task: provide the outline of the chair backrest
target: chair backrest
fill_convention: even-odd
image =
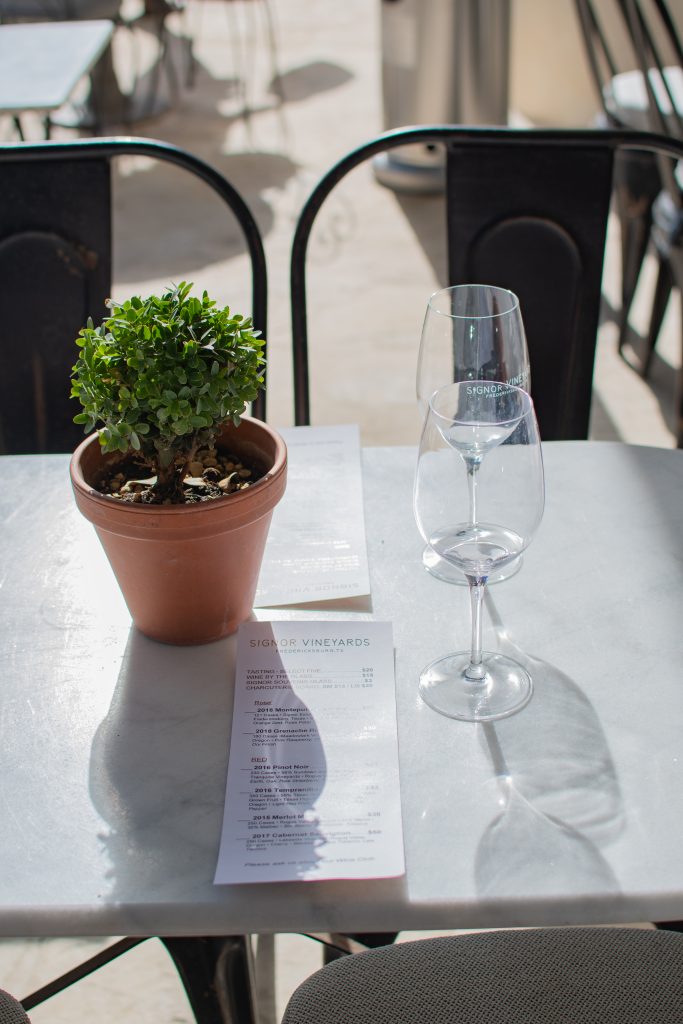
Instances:
[[[321,180],[310,195],[300,215],[293,242],[291,264],[291,293],[296,424],[310,423],[306,278],[307,245],[315,218],[326,197],[349,171],[375,155],[403,145],[444,146],[446,169],[445,203],[448,247],[448,280],[444,284],[475,282],[507,287],[519,295],[530,352],[532,391],[544,440],[582,438],[588,435],[594,360],[599,318],[605,239],[611,196],[615,153],[625,150],[639,150],[683,156],[682,144],[645,133],[604,130],[527,130],[449,126],[428,126],[387,132],[344,157]]]
[[[112,161],[123,154],[144,156],[177,165],[210,186],[232,213],[240,228],[250,256],[253,322],[265,337],[267,308],[267,275],[263,244],[257,223],[240,194],[216,169],[181,149],[152,140],[100,138],[80,141],[12,144],[0,146],[0,301],[1,305],[0,348],[3,370],[0,376],[0,453],[63,452],[72,450],[84,434],[72,421],[79,408],[69,396],[71,370],[76,358],[75,337],[90,316],[96,324],[107,314],[105,303],[112,286]],[[252,409],[255,416],[265,418],[265,395],[262,391]]]

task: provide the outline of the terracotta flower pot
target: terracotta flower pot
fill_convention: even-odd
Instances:
[[[201,644],[233,633],[250,615],[273,508],[285,492],[287,456],[284,440],[262,421],[244,416],[238,429],[229,424],[217,440],[218,446],[261,464],[267,473],[255,484],[224,499],[185,505],[140,505],[125,503],[100,494],[91,484],[99,478],[105,462],[121,459],[118,454],[103,454],[96,434],[85,439],[73,454],[69,468],[78,510],[94,525],[138,630],[150,637],[171,644]]]

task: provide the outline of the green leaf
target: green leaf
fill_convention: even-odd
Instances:
[[[217,305],[204,291],[200,297],[191,295],[192,285],[183,281],[160,294],[107,302],[109,315],[96,327],[90,320],[75,339],[76,360],[72,370],[70,395],[81,406],[74,420],[89,430],[100,428],[100,442],[107,451],[140,451],[153,474],[163,456],[169,467],[179,455],[179,463],[200,442],[207,443],[224,421],[238,422],[246,404],[254,399],[263,385],[263,340],[254,332],[251,318]]]

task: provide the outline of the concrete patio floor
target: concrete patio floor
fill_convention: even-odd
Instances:
[[[290,425],[293,416],[288,281],[290,244],[298,211],[314,182],[340,155],[382,130],[380,4],[357,0],[334,6],[319,0],[270,0],[269,6],[253,0],[189,0],[186,16],[174,29],[188,32],[194,40],[194,86],[184,84],[165,114],[127,126],[109,124],[108,134],[129,133],[159,138],[190,150],[218,168],[243,192],[263,232],[269,271],[269,366],[268,419],[275,425]],[[414,443],[419,426],[414,395],[415,356],[426,300],[445,280],[445,239],[440,196],[400,196],[376,183],[370,166],[360,167],[350,176],[322,209],[309,251],[309,339],[313,423],[359,422],[364,444]],[[184,278],[240,311],[250,309],[247,264],[237,229],[210,190],[185,179],[180,171],[137,158],[119,162],[115,185],[115,297],[148,292]],[[617,224],[609,236],[604,287],[604,317],[598,344],[591,435],[596,438],[673,447],[674,400],[680,353],[678,298],[671,301],[649,382],[645,383],[616,353],[615,313],[618,309],[620,263]],[[119,32],[115,39],[115,60],[124,88],[130,83],[132,63],[144,72],[156,49],[151,34]],[[654,268],[648,262],[631,319],[636,343],[646,326]],[[172,67],[182,80],[187,54],[174,44]],[[524,111],[511,111],[511,123],[529,123]],[[161,73],[160,96],[169,98],[169,78]],[[40,124],[28,125],[31,136],[40,137]],[[0,123],[0,132],[11,138],[11,125]],[[276,46],[271,52],[269,7]]]
[[[357,0],[332,5],[322,0],[273,0],[277,69],[272,64],[263,5],[247,1],[190,0],[186,26],[193,36],[197,64],[194,87],[184,87],[168,112],[133,126],[132,133],[162,139],[189,149],[220,169],[243,193],[257,217],[265,239],[270,278],[268,419],[275,425],[290,425],[293,417],[288,290],[289,247],[298,210],[314,181],[337,157],[382,129],[379,27],[379,5]],[[364,444],[414,444],[419,432],[413,385],[416,351],[426,299],[443,282],[445,250],[438,197],[399,197],[376,183],[369,167],[355,173],[323,215],[311,254],[311,349],[314,423],[359,422]],[[218,208],[172,170],[152,174],[145,160],[130,160],[120,167],[115,196],[115,297],[146,292],[185,278],[238,310],[250,307],[247,268],[234,227],[224,225]],[[617,225],[610,233],[605,283],[604,320],[598,344],[591,436],[600,439],[673,447],[674,398],[680,353],[678,301],[671,302],[651,379],[647,384],[617,355],[614,310],[618,308],[619,253]],[[180,985],[160,945],[150,941],[68,993],[31,1012],[34,1024],[57,1024],[78,1019],[146,1024],[184,1024],[192,1019]],[[101,947],[101,940],[0,940],[0,985],[21,996]],[[277,937],[276,1020],[292,987],[322,961],[318,946],[301,937]],[[636,332],[644,330],[653,269],[648,263],[632,319]],[[116,39],[116,61],[123,77],[130,71],[130,38]],[[29,137],[39,137],[38,125],[27,120]],[[0,122],[2,137],[11,138],[11,126]],[[142,61],[153,41],[141,39]],[[109,134],[118,134],[123,126],[112,125]]]

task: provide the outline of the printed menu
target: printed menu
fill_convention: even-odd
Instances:
[[[223,823],[215,883],[229,883],[394,877],[404,873],[404,860],[400,799],[392,629],[390,623],[365,621],[341,622],[248,622],[239,629],[234,708]]]
[[[255,607],[268,607],[350,597],[370,594],[370,586],[363,509],[359,431],[356,425],[286,428],[279,430],[288,447],[288,483],[284,496],[274,510],[256,595]]]

